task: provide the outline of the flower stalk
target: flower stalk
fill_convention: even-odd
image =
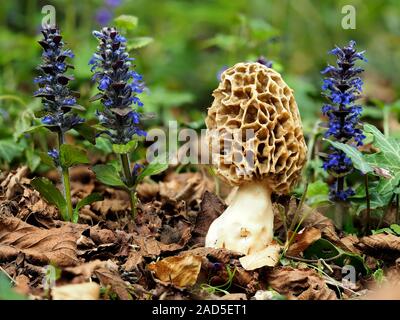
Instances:
[[[43,39],[38,42],[43,47],[42,59],[42,63],[39,67],[40,75],[33,80],[39,87],[33,96],[41,98],[43,107],[41,122],[44,126],[58,135],[58,149],[49,150],[48,154],[53,160],[54,164],[58,169],[61,175],[62,193],[66,202],[66,215],[69,220],[72,220],[73,214],[73,210],[71,196],[71,191],[68,167],[64,167],[60,162],[60,151],[65,142],[64,136],[67,131],[84,122],[74,111],[83,109],[76,102],[76,98],[78,94],[70,90],[68,86],[69,82],[75,78],[65,73],[73,66],[66,61],[74,56],[71,50],[64,48],[64,43],[62,37],[58,28],[48,27],[42,29]]]
[[[132,142],[147,134],[139,128],[141,114],[136,110],[144,105],[137,95],[143,92],[144,85],[141,75],[131,69],[133,58],[130,58],[126,48],[126,40],[115,28],[109,27],[105,27],[98,31],[93,31],[93,35],[98,39],[99,43],[97,51],[89,62],[94,73],[93,80],[97,82],[99,93],[91,100],[100,100],[103,106],[103,110],[97,110],[96,113],[101,129],[100,134],[106,135],[114,146],[117,146],[118,151],[121,147],[125,151],[115,152],[119,155],[122,169],[121,176],[124,176],[124,183],[130,198],[132,215],[134,219],[136,212],[136,205],[137,201],[136,192],[136,178],[139,172],[139,168],[136,164],[132,170],[129,159],[129,154],[134,148],[128,147]]]
[[[356,60],[361,60],[365,61],[364,52],[357,52],[354,41],[350,41],[348,45],[342,48],[336,47],[328,53],[336,56],[336,66],[328,65],[321,73],[325,75],[322,88],[323,94],[329,102],[322,107],[322,113],[328,118],[328,122],[324,124],[326,128],[325,137],[343,143],[357,146],[361,146],[365,137],[361,128],[360,117],[363,107],[354,103],[361,95],[363,82],[359,76],[363,71],[363,69],[355,66]],[[330,152],[324,161],[323,168],[329,172],[334,178],[335,182],[331,186],[330,195],[331,201],[345,202],[349,196],[354,195],[354,190],[350,187],[346,186],[346,176],[354,170],[351,159],[343,152],[330,146]]]

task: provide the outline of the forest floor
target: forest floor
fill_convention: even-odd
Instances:
[[[240,254],[223,249],[204,248],[204,239],[210,223],[224,211],[226,205],[221,199],[225,199],[230,190],[225,185],[219,188],[221,198],[215,195],[215,180],[202,172],[176,173],[168,171],[157,177],[156,181],[146,181],[138,187],[139,204],[136,224],[132,221],[129,208],[129,200],[125,192],[104,186],[96,182],[94,174],[85,166],[71,169],[72,193],[74,203],[93,192],[100,192],[105,198],[81,209],[79,223],[61,222],[56,208],[46,203],[30,185],[30,176],[26,167],[4,174],[0,178],[0,270],[11,279],[17,292],[33,299],[74,299],[78,298],[97,299],[272,299],[356,299],[377,298],[400,299],[400,237],[385,233],[361,237],[343,236],[336,231],[333,222],[314,209],[304,217],[295,240],[277,266],[261,268],[253,271],[245,271],[239,262]],[[303,251],[318,239],[325,239],[347,254],[338,259],[312,260],[304,258]],[[345,274],[343,266],[362,255],[362,268],[369,268],[369,273],[356,268],[355,283],[343,281]],[[282,236],[284,229],[281,219],[275,215],[275,235]],[[290,199],[278,198],[283,206],[290,207]],[[57,174],[49,173],[48,178],[57,182]],[[293,217],[289,208],[286,220],[289,224]],[[57,286],[46,290],[49,283]],[[382,270],[382,276],[374,270]]]

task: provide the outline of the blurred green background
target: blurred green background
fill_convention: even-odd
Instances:
[[[144,47],[136,49],[131,52],[136,59],[137,70],[143,75],[148,89],[143,98],[146,112],[156,112],[156,119],[147,122],[147,126],[163,125],[170,119],[177,119],[183,124],[198,128],[202,126],[207,108],[212,102],[211,92],[218,85],[217,74],[224,66],[229,66],[241,61],[254,61],[261,55],[274,62],[274,68],[281,72],[289,85],[295,89],[295,93],[303,119],[306,135],[310,132],[319,116],[323,101],[320,94],[321,77],[320,70],[329,62],[334,63],[333,58],[326,53],[335,45],[345,45],[351,39],[356,40],[358,49],[367,51],[368,63],[362,66],[366,69],[364,80],[366,84],[364,104],[369,104],[365,115],[380,121],[383,116],[382,110],[384,105],[393,105],[398,99],[400,64],[400,7],[397,0],[342,1],[284,0],[279,1],[255,0],[131,0],[83,0],[59,1],[18,0],[0,2],[0,163],[4,166],[26,159],[32,169],[40,161],[34,154],[33,143],[28,139],[18,139],[20,133],[30,125],[32,111],[40,107],[40,99],[33,99],[35,68],[40,62],[41,49],[37,42],[42,18],[41,9],[46,3],[56,7],[56,20],[68,45],[75,53],[73,73],[76,79],[71,85],[81,93],[80,104],[88,108],[87,117],[93,117],[96,105],[89,103],[88,99],[94,91],[88,62],[96,47],[96,41],[91,32],[105,24],[113,24],[112,19],[122,14],[133,15],[139,18],[138,26],[130,33],[136,37],[150,37],[154,40]],[[344,30],[341,26],[343,5],[352,4],[356,10],[356,30]]]

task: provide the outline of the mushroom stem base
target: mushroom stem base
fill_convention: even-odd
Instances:
[[[266,185],[259,182],[254,182],[240,186],[230,205],[221,216],[214,220],[210,227],[206,237],[206,247],[223,248],[241,253],[247,255],[254,254],[263,250],[271,243],[273,236],[273,221],[274,217],[271,199],[271,191]]]

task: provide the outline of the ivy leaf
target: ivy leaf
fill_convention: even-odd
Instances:
[[[168,169],[168,164],[166,163],[152,162],[141,172],[137,178],[137,182],[139,182],[143,180],[146,176],[150,176],[159,174],[164,171]]]
[[[385,175],[390,179],[381,179],[376,191],[382,194],[387,193],[392,193],[399,186],[400,180],[400,142],[398,139],[391,137],[385,137],[377,128],[369,124],[364,125],[364,132],[372,134],[373,138],[373,145],[379,149],[379,152],[372,154],[365,155],[364,157],[369,164],[382,169],[374,173],[377,174],[383,169],[387,171]]]
[[[66,144],[62,144],[60,148],[60,162],[62,167],[67,168],[68,168],[75,165],[81,164],[85,164],[89,163],[89,160],[85,151],[85,150],[75,146]]]
[[[127,30],[132,30],[136,28],[138,24],[138,19],[136,16],[130,15],[121,15],[117,17],[114,20],[116,27],[119,28]]]
[[[104,165],[100,164],[102,165],[97,165],[92,168],[92,169],[96,175],[96,178],[101,182],[107,185],[115,187],[126,187],[126,186],[121,179],[119,174],[117,170],[114,166],[110,165]]]
[[[363,154],[358,150],[355,147],[335,141],[327,140],[325,140],[329,143],[336,149],[343,151],[352,161],[354,167],[360,171],[364,174],[368,173],[373,172],[373,168],[370,165],[364,158]]]
[[[136,140],[132,140],[126,144],[113,144],[112,146],[113,152],[114,152],[118,154],[126,154],[131,152],[136,149],[137,145],[138,144]]]
[[[103,200],[103,196],[100,194],[96,193],[92,193],[78,202],[74,210],[72,222],[76,223],[78,221],[79,215],[79,211],[81,208],[94,202]]]
[[[63,220],[68,221],[69,219],[67,211],[67,205],[66,201],[64,197],[59,190],[55,187],[51,181],[46,178],[34,178],[31,182],[31,184],[41,195],[48,203],[56,206],[59,210]]]

